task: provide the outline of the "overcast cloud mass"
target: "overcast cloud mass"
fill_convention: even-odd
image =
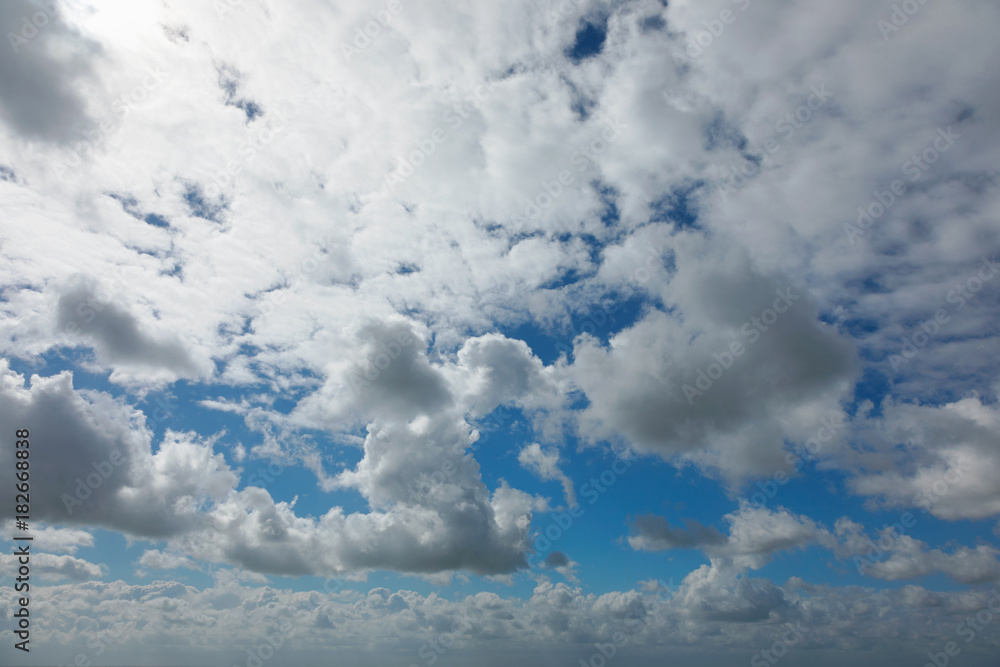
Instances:
[[[3,478],[2,665],[467,666],[837,665],[994,666],[1000,645],[1000,104],[1000,6],[992,0],[840,0],[518,0],[475,3],[403,0],[3,0],[0,14],[0,468]],[[13,487],[30,451],[30,519],[19,526]],[[30,589],[19,588],[17,548],[30,538]],[[30,642],[13,631],[30,596]]]

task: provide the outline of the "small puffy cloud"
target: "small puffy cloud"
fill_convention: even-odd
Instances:
[[[728,539],[715,528],[703,526],[699,521],[684,519],[684,527],[675,527],[670,525],[665,518],[652,515],[644,515],[636,518],[632,524],[633,535],[628,536],[628,543],[634,550],[654,551],[683,548],[701,548],[724,544]]]
[[[551,408],[560,405],[562,401],[558,394],[560,380],[552,367],[546,367],[525,342],[496,334],[487,334],[466,340],[457,354],[457,366],[454,371],[460,376],[457,382],[464,390],[465,400],[470,406],[471,415],[475,418],[488,414],[501,405],[511,403],[520,404],[530,408]]]
[[[173,570],[182,568],[195,570],[200,569],[199,565],[189,558],[180,554],[165,552],[153,549],[144,551],[138,562],[141,567],[156,570]]]
[[[730,526],[728,536],[713,527],[707,527],[694,520],[685,520],[683,528],[671,526],[664,518],[656,516],[639,516],[632,524],[632,533],[627,540],[632,549],[652,551],[683,548],[696,548],[715,558],[735,558],[755,569],[763,566],[774,553],[816,544],[832,547],[835,543],[834,537],[826,530],[807,517],[793,514],[783,507],[774,510],[764,507],[754,507],[744,502],[738,511],[723,516]]]
[[[92,534],[86,531],[78,529],[61,528],[50,526],[31,525],[32,547],[41,551],[71,554],[75,554],[79,547],[91,547],[95,545]],[[12,522],[3,532],[7,539],[11,539],[18,534]]]
[[[58,580],[65,579],[71,581],[78,582],[101,579],[106,568],[77,557],[66,555],[57,555],[45,553],[32,553],[30,559],[31,575],[40,577],[44,580]],[[6,572],[16,571],[18,566],[18,560],[16,556],[0,554],[0,564]]]
[[[580,584],[574,569],[580,564],[570,559],[564,552],[558,551],[552,551],[547,555],[542,564],[544,568],[553,570],[559,573],[568,581],[575,584]]]
[[[334,428],[344,420],[367,423],[376,416],[404,420],[423,414],[431,414],[453,404],[453,396],[439,366],[433,365],[428,358],[426,342],[410,323],[398,317],[386,319],[366,318],[355,323],[346,333],[346,338],[336,355],[332,355],[326,367],[326,379],[322,387],[299,402],[292,415],[293,421],[303,425]]]
[[[799,548],[815,543],[831,547],[834,542],[832,535],[824,528],[804,515],[796,515],[784,508],[773,510],[763,507],[753,507],[745,502],[738,511],[724,516],[730,524],[730,533],[726,550],[733,555],[753,554],[766,555],[781,551]]]
[[[847,517],[836,520],[832,533],[806,516],[796,515],[783,508],[772,510],[743,503],[738,511],[724,515],[730,526],[728,535],[689,519],[682,528],[671,526],[663,517],[642,516],[633,521],[628,542],[633,549],[652,551],[686,548],[700,549],[712,559],[713,568],[720,564],[728,564],[735,568],[759,569],[769,562],[773,553],[815,545],[831,550],[838,559],[851,562],[861,574],[885,580],[901,580],[917,578],[939,573],[965,584],[995,582],[1000,576],[1000,549],[981,544],[974,548],[958,547],[947,553],[939,549],[929,549],[925,543],[902,533],[910,523],[882,528],[874,537],[869,537],[863,525]]]
[[[558,551],[552,551],[545,559],[543,562],[546,567],[552,567],[552,568],[566,565],[570,562],[565,553]]]
[[[518,461],[522,466],[533,473],[541,479],[559,481],[563,487],[567,503],[572,507],[576,506],[576,495],[573,481],[559,468],[559,453],[556,449],[543,450],[539,443],[532,443],[527,445],[519,452]]]

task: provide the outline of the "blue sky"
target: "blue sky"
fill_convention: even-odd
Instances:
[[[16,428],[31,431],[31,516],[27,530],[14,524],[14,504],[0,504],[6,539],[32,534],[30,643],[4,626],[3,664],[232,665],[396,665],[590,664],[811,665],[960,660],[968,666],[993,664],[1000,585],[999,231],[996,162],[995,3],[800,3],[538,0],[470,7],[447,2],[108,2],[11,0],[0,9],[0,256],[0,470],[14,471]],[[22,605],[15,587],[16,556],[0,555],[0,605],[9,619]]]

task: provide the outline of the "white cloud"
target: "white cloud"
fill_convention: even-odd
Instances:
[[[910,579],[937,573],[942,573],[963,584],[995,583],[1000,579],[1000,550],[987,545],[980,545],[973,549],[966,547],[957,548],[951,555],[938,549],[927,549],[925,543],[907,536],[900,536],[888,557],[865,567],[865,574],[884,580],[893,580]]]
[[[57,555],[45,553],[30,553],[30,574],[39,577],[44,581],[56,581],[64,579],[77,582],[99,579],[103,576],[107,568],[80,558],[68,555]],[[19,557],[7,554],[0,554],[0,565],[8,572],[16,572],[19,565]]]
[[[235,661],[246,646],[257,646],[267,637],[283,637],[282,658],[312,664],[304,649],[335,649],[350,659],[354,651],[371,651],[370,641],[414,661],[419,650],[446,631],[456,638],[449,657],[468,657],[482,640],[536,647],[567,658],[580,647],[608,641],[616,631],[629,635],[629,646],[653,650],[745,650],[748,645],[770,645],[759,637],[783,632],[784,623],[797,622],[808,628],[806,645],[819,649],[852,649],[859,635],[884,644],[870,648],[858,664],[875,664],[893,649],[900,616],[887,611],[919,613],[925,621],[919,637],[906,637],[912,649],[930,650],[954,638],[955,624],[984,606],[981,596],[970,592],[934,593],[913,585],[875,595],[871,589],[823,587],[792,579],[782,587],[765,580],[737,577],[733,568],[714,562],[690,573],[676,591],[664,592],[612,591],[598,596],[566,584],[542,582],[524,600],[484,591],[454,599],[384,588],[336,594],[241,585],[234,577],[222,577],[203,591],[168,580],[133,586],[120,582],[93,582],[38,588],[31,599],[40,616],[50,620],[35,630],[32,638],[49,651],[62,647],[50,661],[63,662],[85,648],[86,640],[103,640],[112,653],[144,645],[158,647],[167,661],[191,647],[209,642]],[[0,604],[10,605],[13,591],[3,590]]]
[[[629,536],[628,543],[633,549],[651,551],[684,548],[699,548],[713,558],[733,559],[747,567],[758,569],[768,562],[774,553],[819,544],[830,547],[835,544],[834,536],[806,516],[793,514],[783,507],[772,510],[765,507],[754,507],[744,501],[738,510],[722,517],[729,523],[729,534],[725,535],[713,527],[707,527],[694,520],[685,520],[684,528],[674,528],[660,516],[640,516],[633,522],[633,534]]]
[[[918,521],[912,514],[904,515],[896,526],[882,528],[873,539],[867,536],[864,526],[846,517],[836,520],[833,533],[804,515],[797,516],[782,507],[774,510],[763,507],[754,507],[744,501],[739,510],[723,516],[730,526],[728,535],[692,520],[685,520],[683,528],[673,527],[662,517],[647,515],[634,520],[628,542],[632,549],[650,551],[690,548],[702,550],[711,560],[711,566],[702,566],[705,580],[715,581],[724,572],[758,569],[769,563],[774,553],[816,545],[831,550],[838,559],[851,562],[860,574],[886,580],[912,579],[940,573],[962,583],[973,584],[996,581],[1000,575],[1000,551],[983,543],[974,548],[956,547],[950,554],[938,549],[929,549],[925,543],[904,533]]]
[[[63,553],[74,555],[80,547],[94,547],[93,535],[87,531],[76,529],[61,528],[50,526],[44,526],[40,524],[31,524],[32,547],[41,551]],[[3,532],[5,539],[11,539],[19,534],[11,522]]]
[[[899,523],[879,529],[874,537],[869,537],[863,526],[844,517],[836,522],[835,531],[839,542],[835,549],[838,557],[850,560],[859,574],[885,580],[897,580],[910,579],[941,573],[958,582],[965,584],[976,584],[997,581],[1000,577],[1000,550],[986,544],[980,544],[973,548],[962,546],[954,546],[949,554],[940,549],[929,549],[926,543],[906,534],[907,530],[917,523],[917,519],[911,514],[904,513]]]
[[[82,285],[61,295],[57,308],[57,327],[71,335],[84,335],[90,339],[107,366],[144,366],[163,369],[169,372],[172,380],[182,377],[195,377],[200,373],[196,364],[179,341],[161,341],[139,328],[135,318],[112,302],[104,304],[96,297],[94,289]]]
[[[518,455],[518,460],[521,465],[542,479],[559,481],[563,486],[567,502],[570,507],[576,507],[576,496],[573,482],[559,467],[559,452],[553,450],[543,451],[539,443],[531,443],[522,448]]]
[[[221,497],[237,480],[220,455],[213,454],[211,444],[198,443],[192,435],[168,432],[155,455],[151,450],[151,436],[143,414],[105,393],[73,390],[71,372],[45,378],[35,375],[26,388],[24,376],[11,372],[6,362],[0,362],[1,415],[12,423],[32,424],[32,438],[49,446],[46,457],[34,457],[32,468],[33,514],[40,520],[70,524],[103,526],[139,535],[165,537],[203,524],[196,507],[200,499]],[[13,448],[4,448],[0,461],[12,465]],[[13,509],[8,507],[0,511],[8,514]]]
[[[842,475],[870,509],[923,507],[940,521],[989,519],[1000,513],[996,450],[997,281],[958,303],[953,293],[998,246],[997,134],[1000,104],[994,33],[999,11],[992,0],[928,3],[886,40],[876,25],[892,8],[862,0],[825,3],[658,2],[578,3],[552,23],[546,6],[530,2],[410,5],[349,62],[341,49],[384,3],[237,3],[233,6],[192,0],[63,2],[24,47],[0,52],[0,356],[0,414],[2,423],[28,423],[54,455],[34,458],[33,514],[60,527],[39,532],[53,552],[92,546],[88,525],[161,541],[143,557],[149,566],[212,560],[258,573],[315,574],[391,569],[446,580],[456,569],[506,576],[520,568],[541,498],[482,473],[475,449],[475,423],[500,405],[520,409],[533,429],[521,461],[541,477],[561,481],[572,505],[566,435],[597,444],[623,435],[637,450],[724,480],[731,493],[749,479],[791,469],[785,449],[805,442],[831,413],[849,414],[855,398],[880,401],[825,447],[818,469]],[[69,587],[79,606],[51,606],[55,640],[77,639],[146,594],[151,622],[129,639],[169,636],[191,618],[180,597],[220,624],[197,626],[200,639],[263,637],[276,604],[322,632],[372,642],[400,635],[416,643],[437,618],[469,616],[475,638],[525,636],[538,642],[599,641],[642,595],[631,590],[597,596],[546,581],[524,605],[487,593],[457,602],[382,589],[341,608],[280,590],[247,591],[222,579],[209,595],[170,582],[127,590],[125,583]],[[736,647],[771,636],[755,628],[800,613],[813,629],[812,648],[903,644],[913,632],[861,592],[748,579],[742,574],[779,552],[815,544],[850,554],[865,528],[838,521],[835,544],[825,528],[792,511],[741,509],[726,516],[730,531],[647,518],[635,522],[634,549],[701,547],[712,561],[689,575],[678,599],[649,613],[651,644]],[[256,441],[157,428],[129,402],[181,379],[207,407],[242,415]],[[321,491],[357,491],[367,508],[309,515],[240,477],[228,454],[241,464],[265,457],[312,470]],[[878,577],[900,579],[942,572],[967,583],[996,577],[992,546],[930,546],[913,539],[872,567]],[[628,298],[639,300],[638,317],[573,340],[573,355],[553,363],[510,331],[564,332],[579,317]],[[933,608],[924,590],[907,587],[892,603],[933,616],[925,637],[946,638],[967,598]],[[566,58],[582,18],[600,16],[609,28],[602,53],[579,63]],[[41,370],[28,384],[11,367],[45,368],[52,360],[111,381],[108,392],[74,390],[72,375]],[[886,192],[895,178],[907,187],[862,236],[849,238],[843,227]],[[951,318],[903,367],[889,361],[940,308]],[[941,127],[959,138],[914,180],[903,165],[933,143]],[[674,59],[725,8],[736,16],[698,57]],[[385,179],[440,129],[443,138],[410,177],[390,191]],[[41,4],[12,0],[0,7],[0,25],[16,31]],[[52,570],[88,577],[98,566],[53,555]],[[756,172],[725,198],[717,192],[736,167]],[[774,307],[776,321],[754,338],[741,328]],[[807,105],[818,86],[832,93],[818,109]],[[790,289],[798,298],[779,314],[776,300]],[[93,318],[65,331],[96,298]],[[362,451],[345,469],[338,446]],[[519,221],[531,199],[539,215]],[[781,149],[763,158],[772,136]]]
[[[238,477],[213,448],[213,441],[167,430],[155,454],[142,414],[100,392],[75,392],[69,372],[49,378],[33,377],[29,389],[23,386],[24,378],[3,367],[1,414],[11,423],[34,423],[32,438],[40,442],[63,444],[61,454],[39,458],[32,467],[34,482],[41,491],[32,503],[33,513],[40,519],[110,527],[133,535],[167,540],[180,553],[206,560],[228,562],[252,571],[292,574],[326,574],[377,567],[425,573],[464,569],[482,573],[506,573],[524,565],[531,512],[537,501],[503,483],[491,493],[482,482],[477,461],[465,451],[476,441],[471,428],[463,419],[444,413],[407,422],[372,422],[364,445],[365,456],[355,469],[343,471],[334,480],[336,487],[357,489],[370,501],[372,512],[347,514],[335,506],[319,519],[296,516],[293,503],[275,502],[267,491],[252,486],[237,492]]]
[[[633,326],[615,335],[605,349],[588,336],[577,339],[571,371],[574,381],[586,393],[591,405],[580,414],[580,431],[587,438],[609,438],[614,430],[624,433],[640,451],[653,452],[676,462],[693,462],[736,483],[752,475],[767,475],[785,468],[783,438],[803,442],[814,432],[820,414],[837,411],[854,372],[851,344],[817,319],[817,304],[806,291],[778,275],[765,273],[754,267],[744,252],[734,247],[729,252],[710,249],[702,239],[681,233],[669,242],[676,256],[676,272],[655,287],[671,312],[653,310]]]
[[[996,444],[996,434],[1000,421],[1000,410],[995,403],[982,398],[969,397],[941,405],[922,405],[885,401],[882,416],[858,422],[855,426],[858,436],[867,446],[863,449],[841,451],[837,466],[854,471],[851,487],[854,492],[869,497],[876,506],[916,508],[943,519],[986,518],[1000,513],[1000,482],[997,475],[1000,465]],[[902,455],[909,462],[905,467]]]
[[[138,562],[138,564],[144,568],[149,568],[155,570],[173,570],[182,568],[195,570],[200,569],[198,565],[188,557],[173,553],[164,552],[155,549],[144,551]]]
[[[742,576],[745,567],[728,559],[712,559],[711,564],[702,566],[685,577],[675,595],[679,607],[692,618],[701,621],[734,621],[752,622],[767,619],[785,600],[782,590],[770,581]]]

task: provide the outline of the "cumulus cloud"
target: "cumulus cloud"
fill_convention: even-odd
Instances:
[[[185,556],[153,549],[144,551],[137,563],[143,568],[149,568],[155,570],[173,570],[182,568],[195,570],[200,568],[194,561]]]
[[[564,552],[556,551],[551,551],[542,562],[544,568],[553,570],[559,573],[569,582],[579,585],[581,581],[577,578],[575,568],[579,567],[579,563],[570,559]]]
[[[152,334],[141,329],[136,319],[128,312],[113,302],[105,303],[98,299],[95,290],[86,286],[79,286],[64,293],[59,299],[56,311],[56,327],[72,335],[81,335],[89,339],[104,363],[112,365],[159,368],[168,372],[171,378],[191,377],[199,375],[198,366],[183,345],[175,340],[160,340]]]
[[[206,662],[183,644],[231,641],[225,659],[247,659],[235,646],[280,630],[275,614],[287,614],[319,649],[405,641],[415,651],[454,619],[468,619],[456,652],[488,642],[528,643],[534,648],[605,642],[633,612],[643,623],[637,641],[654,653],[767,646],[786,621],[810,626],[809,649],[857,649],[876,664],[912,644],[935,651],[982,602],[969,592],[936,596],[914,585],[883,592],[749,578],[775,554],[819,544],[844,560],[868,554],[867,511],[927,509],[927,535],[897,539],[865,574],[893,582],[942,573],[965,585],[996,581],[996,554],[989,542],[948,542],[949,521],[993,521],[1000,512],[996,439],[1000,304],[989,267],[1000,244],[996,142],[1000,106],[995,33],[1000,11],[993,0],[923,3],[899,30],[879,31],[893,8],[861,0],[832,3],[631,0],[612,4],[511,2],[404,7],[359,54],[343,51],[385,3],[9,2],[0,12],[0,324],[0,422],[29,425],[51,455],[33,457],[32,511],[48,554],[39,563],[75,581],[102,576],[100,567],[74,557],[103,547],[89,526],[150,542],[137,564],[150,570],[214,562],[243,569],[202,591],[176,582],[71,584],[41,595],[40,639],[83,645],[117,619],[131,648],[165,640],[179,663]],[[516,489],[497,472],[514,460],[576,501],[569,477],[622,438],[631,445],[630,468],[651,476],[666,464],[723,481],[729,493],[778,471],[816,476],[815,490],[846,488],[866,503],[829,530],[799,512],[800,487],[786,486],[788,510],[742,507],[722,518],[728,529],[646,515],[634,519],[628,543],[637,550],[699,549],[707,558],[670,598],[631,590],[589,593],[568,554],[553,551],[547,564],[569,582],[543,581],[524,599],[484,592],[460,600],[381,588],[341,597],[239,585],[260,573],[364,576],[375,568],[446,579],[458,571],[514,578],[545,504],[530,476]],[[314,473],[316,489],[262,488],[233,465],[265,458]],[[479,452],[476,426],[501,407],[517,414],[515,449]],[[133,402],[166,387],[190,399],[191,413],[165,426],[137,410]],[[787,456],[814,437],[830,416],[845,423],[812,466]],[[672,486],[639,511],[609,503],[621,516],[670,506]],[[11,468],[10,433],[0,434],[0,468]],[[199,432],[241,416],[244,432]],[[708,27],[725,9],[736,17],[715,35]]]
[[[32,553],[30,558],[31,574],[39,577],[44,581],[57,581],[65,579],[77,582],[100,579],[106,571],[106,567],[69,555],[57,555],[45,553]],[[17,557],[4,553],[0,558],[0,563],[6,571],[11,572],[17,571],[19,561]]]
[[[942,574],[962,583],[973,584],[994,582],[1000,574],[1000,551],[989,545],[981,544],[975,547],[955,547],[950,554],[938,549],[929,549],[926,543],[904,533],[917,522],[912,514],[904,517],[898,525],[882,527],[874,537],[869,537],[863,525],[846,517],[836,520],[833,533],[804,515],[797,516],[783,508],[772,510],[743,503],[739,510],[723,516],[730,526],[728,535],[693,520],[684,520],[684,528],[671,526],[662,516],[640,516],[633,521],[627,542],[634,550],[653,551],[689,548],[702,550],[712,561],[708,571],[726,567],[731,570],[759,569],[769,562],[773,553],[815,545],[831,550],[839,559],[852,562],[859,574],[885,580],[902,580]]]
[[[704,565],[686,576],[674,597],[687,615],[694,619],[704,621],[754,622],[768,618],[774,610],[785,603],[784,592],[767,579],[752,579],[742,575],[744,568],[727,559],[713,559],[710,565]]]
[[[663,517],[650,515],[637,517],[632,524],[628,543],[633,549],[643,551],[656,551],[683,548],[698,548],[718,562],[738,562],[741,566],[758,569],[768,562],[774,553],[819,544],[832,548],[837,543],[831,533],[806,516],[793,514],[785,508],[770,509],[765,507],[754,507],[744,501],[738,510],[722,517],[729,523],[729,534],[725,535],[713,527],[707,527],[694,520],[685,520],[683,528],[671,526]]]
[[[478,417],[488,414],[501,405],[512,403],[535,409],[561,407],[562,399],[558,396],[564,382],[553,367],[546,367],[525,342],[496,334],[488,334],[468,339],[457,353],[457,364],[455,370],[462,377],[459,381],[464,388],[465,400],[471,404],[471,416]]]
[[[941,573],[963,584],[993,583],[1000,580],[1000,550],[988,545],[980,545],[973,549],[966,547],[959,547],[949,554],[939,549],[927,549],[927,544],[907,536],[900,536],[886,560],[873,563],[864,568],[865,574],[886,580],[911,579],[935,573]]]
[[[45,378],[34,375],[27,387],[23,376],[11,371],[5,361],[0,363],[1,414],[12,423],[32,424],[32,438],[49,446],[48,456],[34,458],[32,469],[34,496],[31,510],[38,519],[67,524],[103,526],[145,536],[167,537],[205,524],[197,508],[201,499],[221,498],[238,480],[212,446],[188,435],[168,431],[157,452],[151,450],[152,437],[142,413],[105,393],[74,390],[71,372]],[[12,465],[14,448],[11,444],[0,453],[0,463]],[[11,517],[11,506],[0,511]]]
[[[275,502],[266,490],[251,486],[236,492],[238,477],[213,448],[213,443],[168,430],[155,453],[151,452],[151,435],[141,413],[101,392],[76,392],[69,372],[49,378],[33,377],[30,385],[4,365],[0,414],[12,423],[36,423],[31,438],[65,448],[61,454],[39,458],[32,471],[39,493],[31,506],[39,519],[113,528],[138,536],[163,539],[199,559],[232,563],[249,570],[290,574],[326,574],[377,567],[425,573],[465,569],[482,573],[506,573],[525,565],[528,526],[535,499],[503,483],[491,493],[481,481],[478,463],[465,451],[476,440],[467,422],[446,414],[417,420],[407,425],[372,423],[365,441],[365,456],[355,469],[342,472],[335,480],[336,486],[357,489],[371,502],[373,512],[346,514],[337,506],[318,519],[297,516],[289,502]],[[13,446],[4,449],[9,464]]]
[[[479,640],[516,641],[567,657],[575,654],[563,643],[570,639],[584,645],[607,641],[617,631],[629,636],[629,645],[660,651],[700,649],[741,650],[774,633],[779,638],[786,622],[797,621],[808,628],[808,645],[820,649],[855,649],[857,635],[884,643],[859,655],[860,664],[873,665],[900,651],[911,651],[916,658],[954,638],[955,626],[971,613],[985,607],[983,595],[970,592],[935,593],[912,585],[874,597],[872,589],[815,587],[796,579],[781,587],[757,580],[737,579],[722,566],[714,565],[695,570],[674,592],[613,591],[600,595],[587,594],[575,586],[541,581],[524,600],[482,591],[455,599],[384,588],[334,593],[245,586],[234,576],[218,576],[214,585],[200,589],[169,580],[131,586],[122,581],[73,583],[37,589],[31,601],[40,616],[51,620],[32,634],[51,662],[66,662],[91,639],[102,639],[111,656],[124,655],[142,645],[161,647],[164,659],[187,656],[190,644],[211,642],[231,660],[246,659],[245,646],[259,646],[265,637],[281,637],[285,659],[308,659],[301,642],[308,637],[310,648],[334,649],[349,657],[371,649],[356,646],[377,635],[386,646],[412,655],[445,632],[454,635],[453,655],[462,658],[474,656]],[[896,639],[899,615],[889,610],[920,613],[926,622],[918,636]],[[14,592],[7,587],[0,592],[0,605],[12,606]],[[976,656],[978,646],[969,646],[968,655]],[[990,646],[978,648],[986,656]]]
[[[664,517],[645,515],[636,518],[632,525],[634,534],[628,538],[628,543],[633,549],[651,551],[684,548],[698,548],[725,543],[727,538],[716,529],[705,526],[694,520],[684,520],[684,527],[672,527]]]
[[[1000,577],[1000,551],[991,545],[980,544],[973,548],[965,546],[954,546],[949,554],[941,549],[932,549],[924,542],[906,534],[907,530],[917,523],[913,514],[904,514],[899,523],[879,529],[875,535],[870,537],[863,526],[845,517],[838,520],[835,526],[838,543],[835,550],[840,558],[850,558],[859,574],[885,580],[897,580],[910,579],[941,573],[958,582],[965,584],[976,584],[994,582]]]
[[[659,292],[671,311],[653,310],[631,327],[615,335],[604,348],[589,336],[579,338],[575,348],[571,374],[591,403],[580,415],[581,433],[609,438],[612,428],[627,435],[639,451],[656,453],[667,459],[694,462],[734,482],[788,467],[784,460],[783,438],[804,442],[822,410],[837,411],[854,370],[851,344],[817,318],[817,305],[808,292],[779,275],[767,274],[754,267],[745,252],[733,247],[729,252],[710,251],[701,239],[679,234],[669,242],[676,251],[676,270]]]
[[[80,547],[94,547],[93,535],[89,532],[77,529],[61,528],[37,524],[32,526],[31,534],[33,547],[41,551],[63,553],[74,555]],[[13,524],[9,524],[3,533],[6,539],[11,539],[19,533],[15,528]]]
[[[915,508],[943,519],[980,519],[1000,514],[1000,484],[996,474],[1000,467],[1000,457],[996,445],[996,435],[1000,420],[1000,409],[997,404],[978,397],[969,397],[939,405],[925,405],[885,401],[881,416],[857,422],[856,430],[865,447],[843,451],[838,457],[838,466],[854,471],[850,486],[854,492],[869,497],[875,506]]]

